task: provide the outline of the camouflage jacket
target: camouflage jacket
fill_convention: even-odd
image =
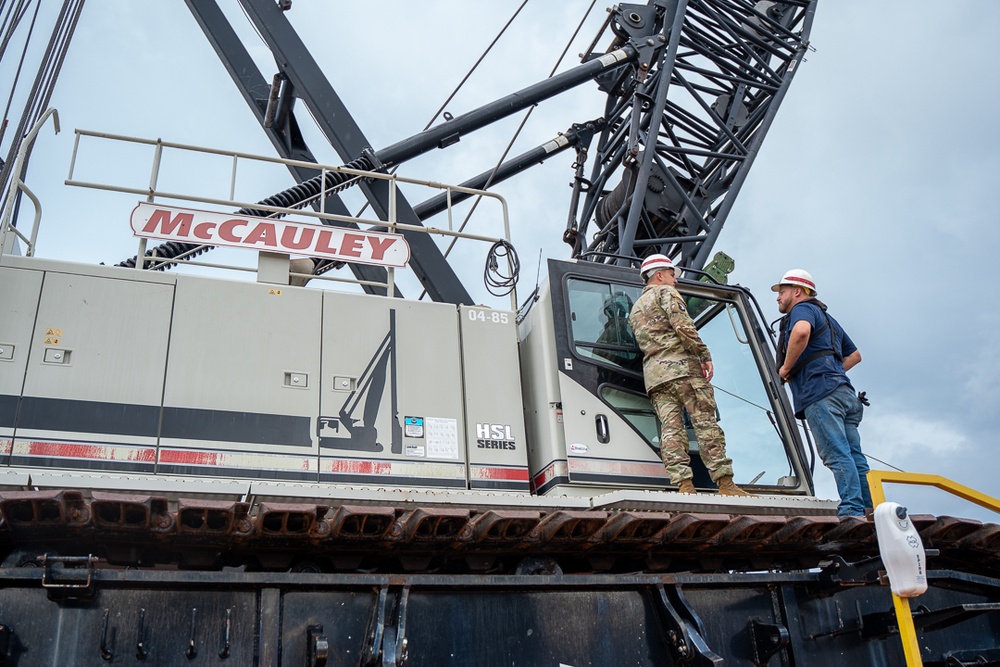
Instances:
[[[664,285],[647,285],[631,310],[629,320],[639,346],[643,353],[643,373],[647,392],[666,382],[683,377],[702,376],[701,363],[711,361],[710,352],[701,339],[687,310],[685,301],[675,288]]]

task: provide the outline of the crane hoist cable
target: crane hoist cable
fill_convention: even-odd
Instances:
[[[14,159],[21,145],[25,131],[39,119],[48,107],[63,63],[82,11],[85,0],[64,0],[55,22],[32,85],[27,95],[24,107],[6,159],[0,172],[0,189],[6,192]],[[35,23],[41,3],[39,0],[25,43],[26,52],[35,27]],[[17,80],[20,76],[21,65],[19,64],[17,76],[11,90],[12,97]],[[25,157],[24,168],[26,170],[30,155]],[[16,29],[15,21],[9,24],[9,29]],[[6,125],[6,111],[3,125]],[[22,52],[22,65],[24,56]]]
[[[9,112],[20,81],[20,75],[24,65],[41,4],[40,0],[37,4],[24,41],[24,45],[16,68],[3,114],[3,122],[0,128],[0,143],[1,145],[8,125]],[[4,55],[22,20],[29,7],[31,0],[22,0],[16,6],[12,3],[4,20],[3,37],[0,43],[0,62],[2,62]]]
[[[508,242],[493,244],[488,254],[484,278],[488,291],[495,296],[507,296],[515,287],[519,276],[520,264],[513,246]],[[482,189],[489,189],[497,172],[509,154],[534,110],[534,106],[528,109],[493,168]],[[594,7],[596,0],[592,0],[547,77],[551,78],[555,74]],[[458,231],[463,232],[469,223],[473,214],[481,201],[483,196],[477,196],[471,206]],[[508,271],[506,275],[499,272],[499,258],[506,258],[508,263]],[[445,258],[449,256],[458,238],[453,236],[444,253]],[[418,298],[422,299],[427,294],[425,289]],[[507,291],[493,291],[502,289]]]
[[[48,107],[56,82],[78,22],[85,0],[66,0],[56,23],[30,96],[27,117],[31,119],[26,128],[35,123]]]
[[[0,21],[0,53],[0,60],[1,62],[21,20],[26,13],[32,0],[17,0],[19,1],[10,3],[4,16]],[[2,11],[2,7],[8,3],[0,1],[0,11]],[[37,18],[38,8],[36,7],[35,18]],[[30,42],[30,29],[28,39]]]
[[[493,245],[488,252],[484,270],[484,282],[489,292],[495,296],[505,296],[513,290],[518,280],[520,265],[515,248],[508,242],[498,242]],[[425,126],[424,130],[428,130],[496,45],[529,1],[524,0]],[[531,115],[533,108],[527,111],[495,165],[483,188],[488,189],[501,165],[509,154]],[[555,74],[593,9],[597,0],[592,0],[550,72],[547,78],[551,78]],[[326,272],[333,268],[340,268],[344,263],[330,260],[316,260],[314,272],[318,275]],[[475,198],[470,209],[458,230],[460,233],[465,230],[481,200],[481,196]],[[457,240],[453,237],[444,252],[445,257],[449,256]],[[507,266],[506,272],[501,271],[500,264],[502,260],[506,260]],[[360,210],[356,217],[360,217],[368,206],[367,202]],[[423,299],[427,292],[423,290],[417,299]],[[399,168],[397,164],[390,173]]]
[[[519,6],[449,95],[425,125],[423,131],[428,130],[443,112],[447,106],[461,90],[509,28],[513,22],[527,4],[528,0],[524,0]],[[334,260],[316,258],[314,262],[314,275],[320,275],[334,268],[340,269],[345,263]],[[360,218],[371,204],[366,201],[354,217]],[[400,165],[394,165],[388,173],[393,174],[398,170]],[[420,298],[427,292],[425,290]]]
[[[521,4],[515,11],[484,51],[446,99],[428,122],[423,129],[427,131],[431,126],[444,111],[446,107],[454,98],[491,51],[527,4],[529,0],[524,0]]]

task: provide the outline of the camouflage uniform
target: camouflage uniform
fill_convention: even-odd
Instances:
[[[716,421],[716,404],[712,387],[704,378],[701,363],[711,361],[710,352],[701,339],[687,310],[685,302],[675,288],[664,285],[647,285],[632,309],[629,320],[640,348],[644,352],[643,369],[645,385],[661,424],[660,450],[665,469],[673,485],[691,477],[688,436],[683,424],[682,409],[687,410],[699,444],[699,454],[713,481],[733,475],[732,462],[726,455],[724,434]]]

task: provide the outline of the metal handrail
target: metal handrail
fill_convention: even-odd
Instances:
[[[41,218],[41,203],[25,184],[21,176],[28,153],[33,144],[37,134],[48,118],[52,116],[56,135],[60,132],[58,113],[55,108],[49,107],[32,127],[25,137],[18,151],[14,166],[11,172],[11,183],[0,220],[0,253],[4,252],[7,231],[11,231],[26,244],[25,256],[33,256],[36,244],[38,230]],[[18,191],[24,192],[33,202],[35,213],[30,235],[26,236],[16,229],[10,221]]]
[[[392,233],[403,231],[424,233],[489,243],[503,241],[510,242],[510,229],[507,203],[503,196],[493,192],[390,174],[319,164],[312,162],[266,156],[237,151],[210,148],[201,146],[77,129],[66,185],[136,195],[151,203],[155,200],[173,200],[228,207],[268,211],[279,216],[296,215],[332,222],[383,227]],[[235,199],[238,166],[241,161],[266,163],[319,170],[323,175],[323,185],[318,197],[321,203],[320,210],[282,207]],[[99,182],[78,180],[74,176],[80,151],[81,140],[86,137],[155,147],[150,168],[149,188],[139,188]],[[224,156],[232,159],[228,198],[202,196],[157,189],[164,149],[204,155]],[[326,173],[342,173],[357,179],[386,180],[389,188],[388,220],[340,215],[325,211],[323,204],[331,190],[326,184]],[[449,229],[402,223],[397,220],[397,198],[399,183],[444,190],[447,194]],[[500,204],[503,226],[503,236],[499,237],[455,231],[451,227],[452,193],[460,193],[493,199]],[[158,260],[145,257],[145,239],[141,239],[136,268],[146,268]],[[238,267],[174,258],[171,263],[182,262],[187,264],[229,269]],[[322,279],[360,284],[376,284],[368,281],[309,275],[310,279]],[[388,293],[392,294],[393,268],[388,266]],[[511,310],[516,310],[516,295],[511,292]],[[294,274],[299,278],[306,274]]]
[[[872,470],[866,475],[874,506],[885,502],[884,483],[892,483],[935,487],[996,512],[1000,512],[1000,500],[938,475],[881,470]],[[923,664],[912,615],[908,599],[899,597],[892,594],[899,632],[907,667],[921,667]]]
[[[876,505],[885,501],[883,483],[890,483],[927,486],[932,486],[996,512],[1000,512],[1000,499],[988,495],[938,475],[881,470],[871,470],[868,474],[868,481],[873,501]]]

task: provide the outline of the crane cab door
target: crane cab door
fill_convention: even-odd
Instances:
[[[532,309],[547,311],[534,314],[522,331],[522,356],[530,363],[548,368],[548,377],[525,375],[532,388],[525,391],[526,413],[533,442],[532,473],[536,490],[582,486],[672,489],[659,455],[659,422],[644,389],[641,356],[627,317],[643,290],[636,270],[588,262],[549,261],[549,289]],[[751,313],[747,299],[739,288],[691,283],[678,285],[702,338],[712,352],[716,371],[713,381],[720,425],[726,433],[728,454],[734,461],[736,482],[789,491],[791,486],[805,492],[809,483],[803,462],[802,449],[783,391],[776,389],[767,341]],[[686,418],[695,485],[701,488],[714,487],[698,455],[698,441]],[[547,356],[538,343],[547,316],[551,316],[552,350]],[[552,415],[556,420],[548,438],[543,432]]]

